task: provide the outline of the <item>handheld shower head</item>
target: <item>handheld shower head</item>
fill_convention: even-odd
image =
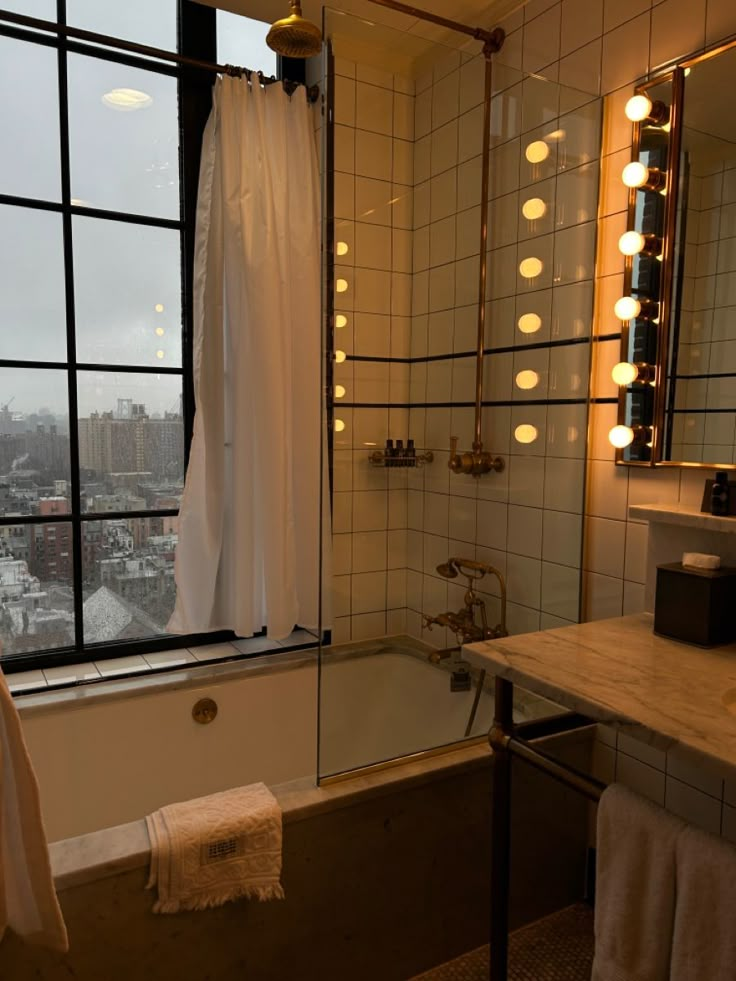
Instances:
[[[270,29],[266,39],[268,46],[278,54],[292,58],[308,58],[320,53],[322,44],[322,37],[320,29],[302,16],[300,0],[290,0],[290,15],[275,22]]]
[[[449,579],[457,578],[458,574],[458,571],[452,560],[451,560],[446,563],[442,563],[436,567],[436,571],[442,576]]]

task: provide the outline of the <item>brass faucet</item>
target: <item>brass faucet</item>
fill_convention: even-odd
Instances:
[[[474,442],[472,452],[457,453],[458,437],[452,436],[450,440],[450,454],[448,464],[449,469],[454,473],[469,474],[477,478],[491,471],[499,472],[503,471],[505,465],[502,457],[495,457],[488,451],[484,451],[482,443]]]
[[[424,625],[431,630],[434,625],[448,627],[455,633],[459,644],[463,644],[500,637],[507,636],[506,619],[506,588],[503,576],[496,568],[473,559],[449,558],[448,562],[437,566],[437,573],[448,579],[454,579],[460,575],[467,579],[467,589],[464,599],[464,605],[459,611],[449,611],[433,616],[423,614]],[[499,583],[501,595],[501,622],[494,627],[488,626],[485,602],[478,597],[473,587],[475,583],[484,578],[486,574],[495,575]],[[454,649],[434,653],[430,656],[430,660],[438,661],[445,657],[449,657]],[[479,622],[476,621],[476,611],[479,611]]]

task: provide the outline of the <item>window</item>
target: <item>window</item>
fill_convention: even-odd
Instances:
[[[191,374],[191,245],[201,133],[209,111],[212,74],[185,70],[165,60],[75,40],[0,20],[0,123],[5,151],[0,156],[0,635],[6,667],[105,656],[99,645],[111,645],[115,655],[145,647],[181,645],[182,639],[164,635],[175,598],[174,571],[178,516],[193,412]],[[9,10],[144,45],[175,50],[207,61],[215,61],[215,11],[185,0],[129,0],[123,5],[82,0],[14,0]]]

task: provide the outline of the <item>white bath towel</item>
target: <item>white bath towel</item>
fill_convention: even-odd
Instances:
[[[681,820],[617,783],[603,792],[598,811],[597,836],[597,873],[595,923],[595,952],[592,981],[668,981],[675,912],[675,858],[677,837],[685,826]]]
[[[8,927],[26,941],[63,952],[68,950],[67,932],[54,887],[47,842],[42,820],[38,785],[24,738],[20,719],[3,675],[0,670],[0,941]]]
[[[677,844],[677,898],[670,979],[674,981],[732,981],[736,976],[736,848],[726,841],[693,827],[687,827],[679,836]]]
[[[164,807],[146,817],[151,846],[151,861],[148,888],[158,887],[158,900],[154,905],[154,912],[169,913],[213,907],[241,897],[263,900],[284,898],[280,880],[282,857],[282,815],[278,803],[264,784],[259,783]]]

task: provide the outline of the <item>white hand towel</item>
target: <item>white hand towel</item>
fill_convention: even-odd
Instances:
[[[19,717],[3,675],[0,670],[0,941],[8,927],[26,941],[64,952],[68,950],[68,937],[53,882],[47,842],[42,820],[38,785],[25,742]]]
[[[595,952],[592,981],[668,981],[675,909],[675,852],[677,837],[685,825],[681,820],[617,783],[603,792],[599,806],[597,828],[597,875],[595,921]]]
[[[158,901],[153,905],[154,912],[173,913],[183,910],[202,910],[242,897],[264,900],[284,897],[280,881],[282,858],[282,815],[278,803],[264,784],[258,783],[185,802],[165,806],[146,818],[151,845],[151,861],[148,888],[158,887]]]
[[[736,976],[736,849],[730,843],[693,827],[686,827],[677,841],[677,898],[670,981],[732,981]]]

